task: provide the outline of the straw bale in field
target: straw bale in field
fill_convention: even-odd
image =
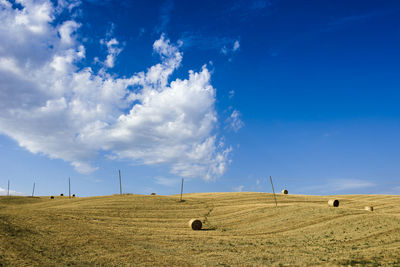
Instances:
[[[156,193],[151,193],[151,195],[156,195]]]
[[[332,199],[328,201],[328,205],[331,207],[338,207],[339,205],[339,200],[334,200]]]
[[[284,189],[280,192],[283,194],[288,194],[288,190]]]
[[[50,196],[50,199],[54,199],[54,196]]]
[[[369,211],[373,211],[373,206],[367,206],[366,205],[365,210]]]
[[[191,219],[189,222],[189,227],[193,228],[191,229],[194,230],[201,230],[202,226],[202,222],[200,220],[196,219]]]

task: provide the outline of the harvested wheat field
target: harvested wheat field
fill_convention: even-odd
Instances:
[[[114,266],[168,265],[183,266],[220,266],[239,265],[243,266],[272,265],[400,265],[400,196],[368,195],[324,196],[278,195],[278,209],[271,194],[259,193],[201,193],[184,195],[185,202],[179,202],[179,196],[158,196],[130,195],[80,198],[18,197],[0,197],[0,266],[87,266],[91,265]],[[188,221],[192,218],[202,219],[202,230],[196,231],[189,228]],[[328,200],[333,198],[340,200],[340,207],[328,207]],[[366,211],[365,206],[374,206],[374,211]]]

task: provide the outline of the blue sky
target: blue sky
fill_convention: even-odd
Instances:
[[[37,195],[66,194],[69,176],[72,183],[72,192],[80,196],[105,195],[119,193],[118,168],[122,171],[123,191],[129,193],[150,194],[179,194],[181,177],[185,177],[185,192],[255,191],[271,192],[268,176],[272,176],[277,190],[285,188],[296,194],[400,194],[400,188],[400,107],[400,23],[398,16],[400,5],[399,1],[286,1],[282,0],[222,1],[77,1],[24,1],[3,1],[0,6],[0,194],[6,194],[8,179],[13,194],[30,194],[35,181]]]

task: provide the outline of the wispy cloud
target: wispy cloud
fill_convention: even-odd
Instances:
[[[155,179],[155,183],[166,186],[171,187],[178,185],[181,181],[181,179],[177,178],[172,178],[160,177],[156,177]]]
[[[271,5],[271,1],[267,0],[255,0],[249,4],[249,9],[258,10],[263,9]]]
[[[180,39],[184,48],[190,47],[194,47],[205,50],[220,50],[224,46],[232,50],[236,42],[237,42],[238,49],[240,45],[239,41],[235,38],[223,36],[214,36],[204,35],[200,33],[192,32],[185,32],[181,35]]]
[[[111,4],[112,0],[85,0],[88,2],[93,3],[91,4],[102,5],[107,5]]]
[[[375,184],[371,182],[363,180],[355,179],[336,179],[330,182],[330,186],[336,190],[338,191],[342,191],[356,189],[371,187],[375,186]]]
[[[388,194],[398,194],[396,195],[400,194],[400,186],[395,186],[385,192]]]
[[[240,185],[238,186],[232,189],[236,192],[243,192],[244,186],[245,185]]]
[[[240,44],[238,40],[236,40],[233,45],[232,51],[234,51],[234,52],[238,50],[240,48]]]
[[[233,54],[233,53],[238,51],[240,47],[240,42],[237,40],[236,40],[232,43],[234,44],[228,44],[223,46],[220,51],[222,54],[227,55],[229,56]]]
[[[26,194],[13,190],[10,190],[9,193],[11,195],[18,196],[22,196]],[[8,192],[6,191],[8,190],[1,187],[0,188],[0,195],[7,195]]]
[[[145,34],[146,30],[146,29],[142,27],[139,29],[138,39],[139,38],[141,37]]]
[[[180,36],[180,41],[182,48],[186,49],[190,47],[195,47],[202,50],[212,50],[219,51],[222,55],[227,56],[229,61],[231,61],[234,54],[239,52],[240,48],[240,43],[239,38],[235,38],[223,36],[207,36],[200,33],[190,32],[185,32]]]
[[[234,90],[230,90],[229,93],[228,97],[230,98],[228,99],[232,99],[234,97],[235,93],[235,91]]]
[[[266,8],[272,5],[272,2],[269,0],[236,0],[238,1],[234,1],[233,4],[230,9],[232,11],[238,11],[240,10],[245,11],[252,11],[261,10]]]
[[[108,54],[104,62],[104,66],[108,68],[113,68],[115,64],[115,60],[122,50],[123,49],[119,47],[119,43],[117,39],[115,38],[111,38],[111,39],[107,41],[103,39],[99,40],[101,44],[106,46]]]
[[[362,14],[358,15],[354,15],[343,17],[334,18],[330,23],[327,24],[330,26],[339,26],[341,25],[359,21],[362,21],[376,16],[380,14],[376,12],[372,12],[370,13]]]
[[[243,127],[244,127],[244,123],[241,119],[241,114],[236,108],[226,120],[226,124],[225,128],[228,129],[232,130],[235,132],[236,132]]]
[[[166,0],[162,6],[161,7],[160,12],[159,23],[155,28],[156,33],[161,34],[159,33],[166,32],[166,29],[170,21],[170,14],[174,7],[174,3],[173,0]]]
[[[269,0],[238,0],[234,2],[233,2],[232,6],[228,9],[227,10],[228,14],[234,16],[239,17],[240,20],[246,20],[256,15],[260,15],[264,16],[272,12],[272,8],[271,7],[275,4],[272,2],[276,2],[280,0],[277,0],[273,1]]]
[[[365,22],[376,17],[383,16],[391,12],[393,12],[393,10],[374,10],[374,11],[362,14],[356,14],[347,16],[339,17],[334,18],[330,20],[324,28],[319,31],[322,32],[330,31],[338,29],[342,27],[348,26],[352,24]]]
[[[329,193],[352,193],[352,191],[355,191],[376,186],[376,184],[367,180],[357,179],[353,179],[339,178],[337,179],[330,179],[325,183],[317,185],[302,187],[298,190],[310,193],[326,194]]]

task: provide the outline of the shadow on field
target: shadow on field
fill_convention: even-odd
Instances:
[[[203,228],[198,231],[214,231],[217,229],[215,228]]]

